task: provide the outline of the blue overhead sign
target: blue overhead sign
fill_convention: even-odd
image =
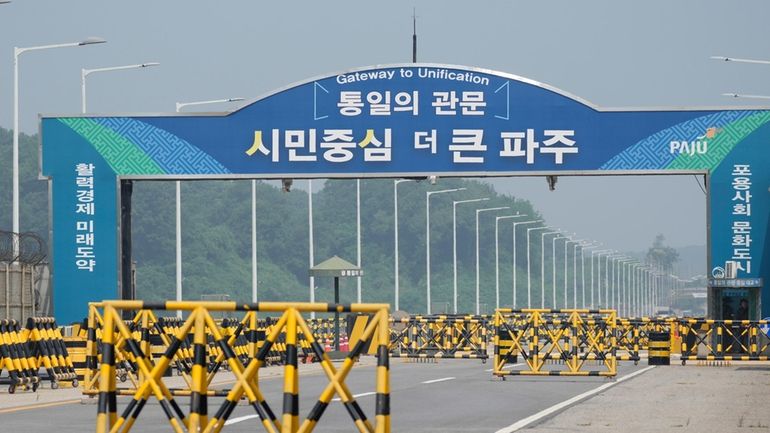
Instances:
[[[85,301],[115,297],[118,283],[116,179],[335,177],[470,176],[564,174],[702,173],[710,175],[711,267],[734,261],[740,277],[765,277],[770,267],[764,251],[770,200],[758,198],[767,192],[769,173],[770,111],[758,109],[698,109],[676,110],[603,109],[553,87],[509,74],[465,67],[428,64],[411,64],[365,68],[308,80],[253,101],[235,112],[218,115],[175,114],[165,115],[61,116],[42,118],[43,174],[53,179],[53,250],[56,314],[83,315]]]

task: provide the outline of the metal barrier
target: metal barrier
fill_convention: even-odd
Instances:
[[[410,358],[416,358],[481,359],[484,363],[488,357],[487,350],[487,319],[476,316],[416,316],[416,317],[392,320],[390,347],[391,357]]]
[[[679,322],[682,341],[681,346],[681,361],[684,366],[688,360],[705,361],[765,361],[770,360],[770,336],[766,329],[770,321],[727,320],[723,321],[699,319],[689,319]]]
[[[8,384],[9,386],[8,393],[13,394],[19,386],[36,391],[40,381],[36,361],[21,338],[21,329],[18,322],[14,320],[6,320],[4,319],[0,321],[0,374],[5,369],[8,373]]]
[[[498,309],[495,314],[494,359],[493,374],[503,378],[507,375],[557,375],[580,376],[613,376],[617,375],[616,340],[616,312],[612,310],[598,310]],[[519,355],[527,366],[527,370],[511,370],[509,364],[517,362]],[[600,370],[587,370],[587,365],[595,365],[604,367]],[[548,361],[556,361],[549,370],[545,368]]]
[[[648,350],[649,340],[649,333],[654,332],[669,332],[675,335],[678,331],[678,325],[675,319],[661,319],[645,317],[633,318],[618,318],[616,321],[617,349],[616,356],[619,361],[633,361],[636,365],[641,358],[640,352]]]
[[[215,432],[220,431],[240,400],[245,398],[258,415],[264,428],[269,432],[311,432],[336,394],[339,396],[359,432],[385,433],[390,431],[390,417],[388,333],[388,304],[374,304],[274,303],[238,304],[234,302],[181,302],[147,303],[140,301],[104,301],[101,319],[101,357],[98,378],[97,432],[128,432],[152,394],[157,399],[175,431],[192,431]],[[301,312],[367,312],[374,315],[360,339],[337,370],[313,335]],[[280,317],[266,336],[263,345],[244,363],[234,350],[235,335],[226,336],[225,331],[215,322],[210,312],[241,311],[250,313],[248,327],[256,328],[256,312],[280,313]],[[369,421],[344,382],[363,348],[363,342],[376,335],[381,343],[377,347],[376,404],[375,424]],[[303,335],[315,356],[321,360],[321,367],[329,381],[315,405],[301,424],[299,418],[298,335]],[[258,381],[259,369],[264,366],[267,355],[284,329],[286,334],[286,362],[284,368],[283,416],[278,419],[263,396]],[[170,337],[166,349],[158,359],[153,359],[147,337],[152,311],[184,310],[190,314]],[[164,384],[162,377],[174,360],[178,360],[184,343],[191,338],[192,357],[188,390],[172,390]],[[207,339],[210,334],[219,350],[214,361],[226,363],[237,381],[231,389],[213,391],[209,389],[211,375],[207,366]],[[119,417],[117,411],[116,368],[122,358],[134,363],[139,371],[137,386],[129,390],[132,399]],[[136,311],[134,322],[140,322],[139,338],[121,318],[121,312]],[[208,416],[208,396],[225,396],[224,401],[212,417]],[[191,411],[186,415],[174,399],[174,395],[189,395]],[[96,332],[96,314],[93,321],[89,315],[89,335]],[[97,352],[90,350],[91,357]]]

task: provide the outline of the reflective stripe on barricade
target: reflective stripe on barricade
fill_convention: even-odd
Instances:
[[[494,357],[493,374],[497,376],[518,375],[615,376],[617,373],[616,342],[616,314],[614,310],[594,310],[498,309],[495,316]],[[507,369],[506,365],[517,361],[519,356],[528,368],[524,370]],[[589,370],[588,366],[595,364],[604,368],[597,370]],[[555,361],[550,368],[546,368],[547,361]]]
[[[92,346],[100,338],[101,351],[92,351],[89,355],[100,359],[97,378],[99,401],[97,407],[97,432],[130,430],[149,398],[156,398],[175,431],[220,431],[240,400],[245,399],[255,411],[268,432],[311,432],[336,394],[340,397],[359,432],[385,433],[390,431],[389,359],[388,346],[388,306],[384,304],[265,303],[239,304],[232,302],[182,302],[148,303],[137,301],[106,301],[99,304],[103,311],[88,318],[89,328],[94,325]],[[304,318],[302,312],[341,312],[367,313],[373,315],[358,341],[340,366],[333,365]],[[368,419],[344,382],[363,348],[365,341],[370,340],[377,334],[376,408],[374,422]],[[300,390],[297,371],[301,337],[318,360],[329,382],[306,418],[300,420],[298,403]],[[257,379],[260,368],[266,365],[266,358],[283,333],[285,337],[284,388],[282,417],[277,417],[263,396]],[[252,331],[257,327],[256,312],[280,313],[280,317],[270,326],[261,346],[257,350],[255,338],[247,338],[248,354],[240,356],[237,352],[239,334],[227,322],[224,327],[210,316],[212,311],[243,311],[247,314],[242,323]],[[149,354],[143,336],[151,324],[152,310],[161,311],[184,310],[188,315],[172,333],[163,335],[168,341],[165,350],[157,360]],[[163,374],[178,357],[185,341],[191,342],[192,350],[188,388],[179,390],[170,389],[163,382]],[[214,356],[214,363],[225,362],[237,381],[230,390],[209,391],[211,373],[207,371],[207,356]],[[138,383],[132,388],[117,389],[116,367],[121,358],[136,366]],[[225,395],[224,401],[216,412],[209,412],[207,396]],[[128,394],[133,396],[119,417],[117,409],[117,396]],[[180,395],[190,396],[189,414],[184,412],[174,398]],[[136,318],[126,324],[121,318],[121,312],[136,311]],[[209,336],[218,350],[209,350]],[[140,324],[139,331],[132,329],[131,324]]]

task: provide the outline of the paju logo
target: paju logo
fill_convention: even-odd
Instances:
[[[671,141],[669,146],[671,154],[684,154],[692,156],[696,154],[706,154],[708,150],[708,140],[714,138],[721,130],[721,128],[709,127],[704,134],[691,141]]]

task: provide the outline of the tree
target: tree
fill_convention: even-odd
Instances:
[[[651,248],[649,248],[646,257],[647,262],[658,270],[666,272],[672,272],[674,265],[679,259],[679,253],[674,248],[665,245],[665,238],[663,234],[658,234],[655,239]]]

